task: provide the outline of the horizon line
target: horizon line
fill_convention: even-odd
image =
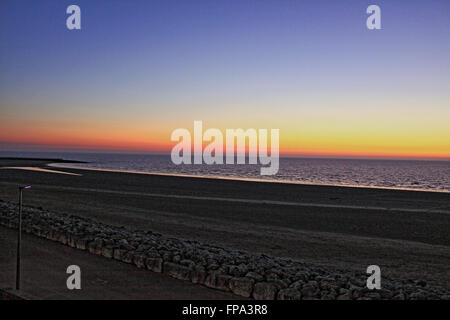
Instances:
[[[313,153],[291,152],[279,152],[280,158],[294,158],[327,159],[346,159],[350,160],[354,159],[369,160],[413,160],[436,161],[450,161],[450,155],[437,156],[435,155],[418,155],[380,154],[373,154],[363,153],[359,154],[353,153],[328,153],[322,152]],[[6,153],[10,152],[15,153],[76,153],[99,154],[138,154],[142,155],[146,154],[151,155],[170,155],[170,151],[164,150],[153,150],[113,149],[91,148],[81,148],[47,147],[40,150],[35,147],[30,148],[13,148],[9,149],[1,148],[0,153]]]

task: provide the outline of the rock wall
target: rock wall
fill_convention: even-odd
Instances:
[[[336,299],[340,300],[361,299],[450,299],[449,289],[428,286],[424,281],[395,281],[382,277],[382,290],[370,290],[365,287],[367,276],[364,269],[359,273],[310,265],[295,261],[231,250],[197,242],[180,240],[149,231],[133,230],[103,224],[90,219],[46,211],[39,208],[23,207],[23,232],[32,234],[107,258],[113,259],[155,272],[166,274],[174,278],[202,285],[219,290],[232,292],[237,295],[259,299],[299,300],[304,299]],[[0,225],[17,229],[18,221],[18,205],[0,201]]]

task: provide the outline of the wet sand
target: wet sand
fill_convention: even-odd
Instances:
[[[17,186],[31,183],[32,189],[26,191],[24,201],[29,205],[65,213],[89,217],[109,224],[150,230],[183,239],[197,240],[228,248],[290,258],[316,264],[330,265],[348,269],[365,270],[368,265],[376,264],[380,266],[383,274],[402,279],[421,279],[450,288],[450,194],[446,193],[284,184],[138,174],[46,167],[45,161],[35,162],[31,160],[5,163],[0,160],[0,166],[39,166],[44,168],[78,174],[80,176],[15,169],[0,169],[0,199],[7,201],[17,201]]]

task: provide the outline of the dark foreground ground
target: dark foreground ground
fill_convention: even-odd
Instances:
[[[94,255],[53,242],[30,235],[24,233],[22,245],[22,278],[20,291],[12,291],[28,299],[184,299],[222,299],[242,299],[241,297],[195,285],[189,282],[179,281],[168,276],[139,269],[132,265],[126,264]],[[16,252],[16,230],[0,227],[0,288],[14,288],[15,284]],[[71,265],[78,265],[81,270],[81,290],[67,290],[66,281],[69,276],[66,272],[67,267]]]
[[[298,185],[195,178],[187,178],[55,168],[48,168],[82,175],[78,176],[10,169],[0,169],[0,199],[17,202],[17,186],[31,183],[32,189],[25,191],[24,200],[29,205],[65,213],[88,217],[113,225],[150,230],[179,238],[196,240],[224,247],[281,257],[288,257],[307,262],[363,271],[369,265],[380,265],[383,274],[400,279],[419,279],[450,288],[450,194],[427,192]],[[21,162],[20,166],[41,165],[45,167],[45,162]],[[11,161],[4,165],[0,160],[0,166],[12,166]]]

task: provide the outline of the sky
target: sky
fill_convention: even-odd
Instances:
[[[369,1],[231,0],[200,1],[50,0],[40,1],[0,0],[0,150],[100,150],[167,152],[176,144],[169,139],[172,131],[178,128],[193,130],[193,120],[202,120],[204,128],[280,129],[280,151],[283,155],[422,158],[450,158],[450,2],[446,0]],[[68,30],[66,7],[76,3],[81,9],[81,30]],[[368,30],[366,7],[376,3],[381,9],[381,30]]]

